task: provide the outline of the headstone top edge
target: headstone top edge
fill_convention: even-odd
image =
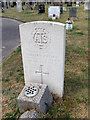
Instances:
[[[19,27],[21,27],[25,25],[32,24],[36,24],[40,23],[47,24],[48,23],[52,25],[59,25],[63,27],[65,27],[65,24],[63,23],[56,22],[44,21],[32,21],[34,22],[30,22],[24,23],[19,25]]]

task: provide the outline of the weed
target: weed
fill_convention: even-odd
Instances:
[[[12,108],[17,106],[16,105],[15,103],[14,103],[12,103],[7,106]]]
[[[17,54],[20,52],[21,52],[21,46],[20,46],[16,49],[17,50],[12,53]]]
[[[19,73],[21,74],[19,75],[24,76],[24,73],[22,72]]]
[[[73,118],[73,116],[70,116],[70,115],[66,113],[67,114],[59,116],[59,118],[68,120],[72,120]]]
[[[31,14],[35,12],[33,12],[25,12],[25,14]]]
[[[88,72],[88,69],[84,67],[80,70],[83,72]]]
[[[2,90],[2,94],[5,95],[9,94],[8,93],[8,91],[4,90]]]
[[[9,76],[12,76],[13,74],[13,72],[11,72],[10,71]]]
[[[17,96],[12,96],[11,95],[10,100],[17,98]]]
[[[76,34],[83,35],[85,34],[82,32],[76,32]]]
[[[20,77],[16,77],[16,82],[18,83],[20,79]]]
[[[81,30],[75,26],[73,26],[73,30]]]
[[[9,82],[11,80],[8,78],[4,79],[1,79],[5,82]]]

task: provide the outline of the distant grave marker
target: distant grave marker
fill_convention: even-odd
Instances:
[[[56,18],[60,18],[60,6],[49,6],[48,11],[48,17],[51,18],[52,18],[53,14],[55,14]]]
[[[38,5],[38,12],[41,13],[45,13],[45,5],[44,4],[42,5]]]
[[[69,8],[69,17],[76,17],[77,15],[77,8]]]

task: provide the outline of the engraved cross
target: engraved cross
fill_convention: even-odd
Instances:
[[[42,67],[43,69],[43,65],[40,65],[40,71],[35,71],[35,73],[40,73],[41,75],[41,84],[43,84],[43,76],[44,74],[48,74],[50,73],[43,72]]]

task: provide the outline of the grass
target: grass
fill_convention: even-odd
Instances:
[[[66,42],[65,61],[65,65],[64,84],[64,94],[62,98],[58,98],[58,96],[54,95],[54,101],[53,105],[49,109],[48,113],[44,115],[41,115],[45,118],[52,118],[50,119],[57,118],[64,118],[68,119],[79,118],[88,118],[88,19],[85,19],[89,16],[88,15],[87,11],[83,11],[83,5],[79,5],[81,6],[77,9],[77,18],[73,18],[74,22],[74,26],[72,30],[67,30],[66,33]],[[21,47],[19,46],[16,51],[14,51],[9,59],[3,63],[2,69],[3,69],[2,73],[3,73],[2,85],[3,101],[3,118],[11,119],[15,120],[13,119],[19,118],[20,115],[17,104],[17,99],[16,99],[24,86],[24,77],[22,59],[21,51]],[[44,14],[38,14],[38,10],[26,10],[23,12],[18,12],[12,11],[7,13],[3,13],[2,15],[16,18],[27,21],[28,22],[40,20],[44,20],[53,21],[47,17],[48,15],[47,16],[48,4],[46,7],[46,13]],[[60,18],[55,20],[56,22],[60,22],[65,23],[68,17],[69,13],[69,8],[67,8],[67,11],[63,13]]]

